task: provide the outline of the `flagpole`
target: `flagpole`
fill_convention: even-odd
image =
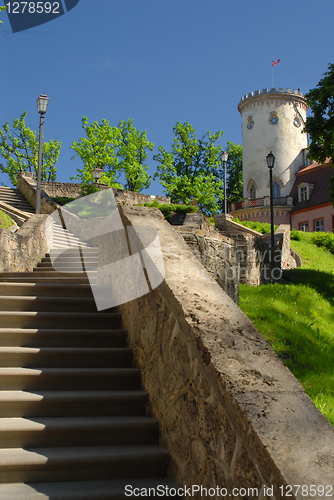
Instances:
[[[272,63],[272,88],[274,88],[274,66]]]

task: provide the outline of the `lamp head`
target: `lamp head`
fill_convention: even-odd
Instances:
[[[272,168],[274,167],[275,157],[272,152],[272,150],[266,157],[267,164],[268,168]]]
[[[44,93],[42,94],[41,94],[37,100],[37,104],[38,112],[42,115],[46,113],[48,105],[49,99]]]
[[[98,168],[93,169],[92,172],[93,178],[96,180],[94,181],[98,181],[101,177],[103,173],[103,169],[101,169],[97,167]]]
[[[227,162],[228,158],[228,154],[225,150],[221,155],[221,158],[222,162]]]

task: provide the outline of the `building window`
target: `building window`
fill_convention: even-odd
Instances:
[[[308,232],[308,222],[302,222],[304,223],[299,223],[299,230],[301,231]]]
[[[280,187],[278,183],[279,182],[274,182],[273,185],[273,197],[280,197]]]
[[[255,184],[253,184],[250,189],[249,194],[250,192],[250,198],[252,199],[256,199],[256,189],[254,185]]]
[[[320,232],[324,231],[324,222],[323,218],[319,219],[314,220],[314,231],[316,231]]]
[[[308,198],[308,190],[307,186],[304,186],[300,187],[300,194],[299,199],[300,197],[299,201],[306,201]]]

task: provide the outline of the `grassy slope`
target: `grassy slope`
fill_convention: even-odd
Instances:
[[[317,247],[310,242],[310,235],[306,235],[305,240],[301,241],[291,241],[291,247],[301,255],[303,260],[303,266],[298,269],[289,271],[285,274],[293,280],[288,284],[263,285],[257,288],[243,285],[240,288],[240,307],[252,321],[304,387],[307,393],[330,422],[334,425],[334,257],[329,251]]]

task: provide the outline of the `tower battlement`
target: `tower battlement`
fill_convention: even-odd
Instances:
[[[288,89],[281,88],[275,89],[277,88],[270,88],[272,89],[265,88],[267,89],[257,90],[244,95],[245,96],[241,97],[241,101],[245,101],[247,99],[258,95],[273,94],[290,94],[296,96],[304,97],[304,94],[298,89],[299,90],[294,90],[287,88]]]

